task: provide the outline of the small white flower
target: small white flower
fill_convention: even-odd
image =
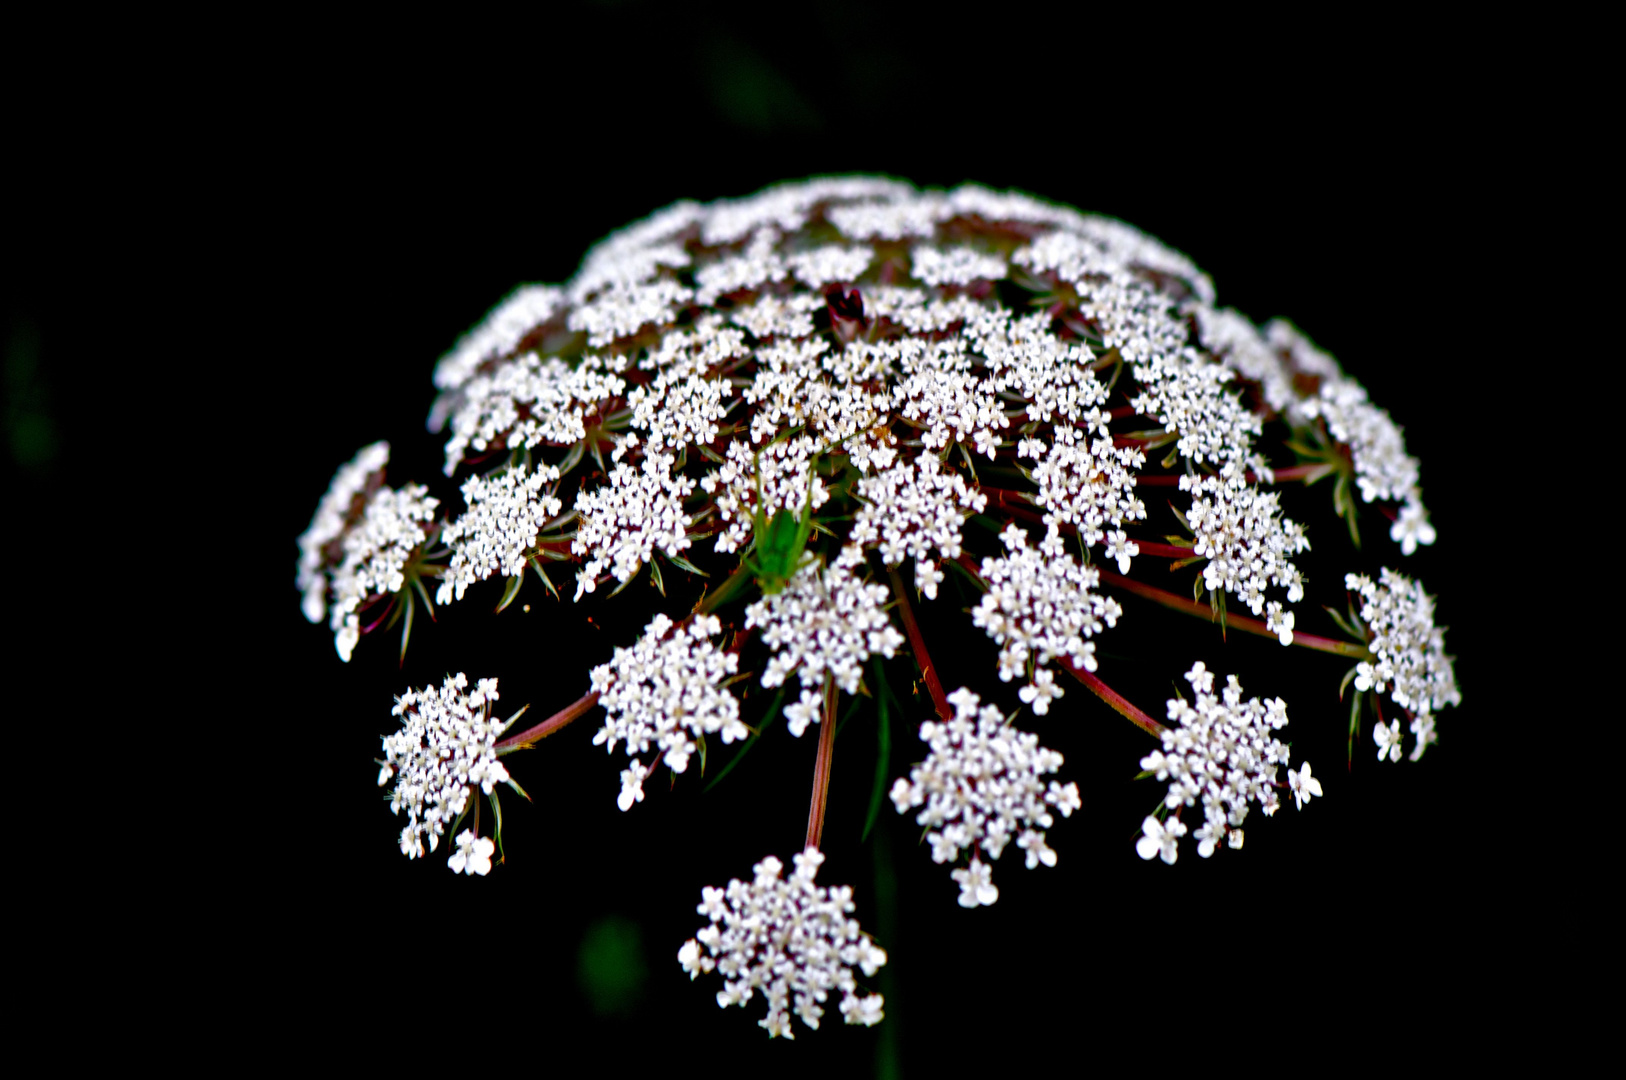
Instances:
[[[814,691],[803,689],[798,702],[788,706],[784,710],[790,733],[799,738],[810,724],[819,723],[822,707],[822,696]]]
[[[448,867],[455,873],[477,874],[483,876],[487,875],[492,867],[491,855],[495,852],[495,844],[490,838],[476,837],[471,830],[464,829],[457,838],[458,849],[448,860]]]
[[[997,901],[999,893],[998,888],[991,883],[991,867],[973,858],[969,868],[952,871],[951,878],[962,887],[958,901],[959,905],[966,908],[991,905]]]
[[[1170,819],[1166,825],[1153,816],[1149,815],[1143,820],[1143,836],[1136,843],[1136,852],[1144,861],[1160,856],[1166,864],[1174,864],[1178,857],[1178,838],[1186,833],[1186,829],[1177,818]]]
[[[1289,785],[1295,799],[1296,808],[1301,809],[1303,804],[1309,801],[1311,797],[1324,795],[1318,779],[1311,777],[1311,766],[1307,761],[1297,773],[1289,769],[1288,776]]]
[[[1400,725],[1398,721],[1391,726],[1383,722],[1376,723],[1373,733],[1377,749],[1377,757],[1380,762],[1387,757],[1392,761],[1399,761],[1402,754],[1401,740],[1402,738]]]

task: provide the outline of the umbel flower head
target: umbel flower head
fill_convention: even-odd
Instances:
[[[690,974],[721,972],[724,1005],[766,996],[769,1034],[789,1034],[792,1013],[813,1028],[833,993],[849,1023],[879,1020],[880,998],[856,989],[885,956],[850,919],[851,892],[815,886],[836,729],[844,722],[879,726],[911,709],[927,751],[915,764],[883,760],[870,799],[915,815],[970,910],[995,902],[991,863],[1014,841],[1029,867],[1057,862],[1050,837],[1083,801],[1034,727],[1071,724],[1103,703],[1156,739],[1142,766],[1159,784],[1135,850],[1170,864],[1189,833],[1203,856],[1241,844],[1246,814],[1325,794],[1308,764],[1290,767],[1282,697],[1247,698],[1188,657],[1137,656],[1141,670],[1188,678],[1196,697],[1168,702],[1167,725],[1111,687],[1116,664],[1096,641],[1124,621],[1198,616],[1216,623],[1214,645],[1313,670],[1335,655],[1324,699],[1293,702],[1299,724],[1340,723],[1336,698],[1351,686],[1350,747],[1370,710],[1379,757],[1398,759],[1408,731],[1414,759],[1435,740],[1440,711],[1461,701],[1431,598],[1416,580],[1382,566],[1437,541],[1401,429],[1340,366],[1287,321],[1261,325],[1217,304],[1214,284],[1186,257],[1118,221],[979,186],[928,192],[886,178],[844,177],[785,184],[739,200],[678,203],[603,240],[568,283],[519,287],[438,362],[429,428],[444,438],[444,490],[384,484],[389,448],[374,443],[338,472],[300,543],[296,582],[308,619],[327,621],[343,660],[374,630],[403,620],[403,651],[417,605],[460,603],[490,587],[501,612],[533,578],[555,598],[554,634],[579,605],[633,590],[651,609],[641,638],[616,644],[546,720],[506,738],[488,716],[495,680],[405,693],[383,765],[409,857],[455,833],[454,871],[485,875],[500,844],[480,837],[478,785],[501,827],[496,785],[518,786],[498,759],[604,707],[595,743],[624,756],[618,804],[630,810],[659,766],[675,775],[725,747],[737,766],[757,739],[817,735],[806,843],[788,880],[774,858],[758,864],[754,880],[704,892],[709,925],[679,955]],[[1331,518],[1382,549],[1373,566],[1305,567]],[[1322,513],[1284,512],[1284,489],[1326,481]],[[970,655],[947,694],[931,651]],[[1347,581],[1347,616],[1334,611],[1337,582]]]
[[[754,866],[752,881],[731,880],[726,889],[705,887],[697,912],[711,921],[678,951],[679,962],[692,979],[716,971],[726,982],[716,995],[719,1007],[746,1006],[759,991],[767,1001],[768,1013],[759,1023],[772,1036],[795,1037],[789,1022],[792,1011],[810,1029],[817,1029],[831,993],[840,993],[839,1010],[845,1023],[872,1025],[884,1018],[882,995],[860,994],[854,967],[869,979],[888,959],[850,915],[854,908],[851,888],[818,886],[814,879],[825,856],[811,848],[793,857],[795,869],[788,879],[782,878],[783,863],[771,855]]]

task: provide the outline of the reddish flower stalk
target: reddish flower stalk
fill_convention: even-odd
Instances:
[[[1099,569],[1101,580],[1171,609],[1211,620],[1217,618],[1210,605],[1136,581],[1104,569]],[[1294,631],[1292,645],[1363,660],[1373,660],[1373,654],[1363,645]],[[1277,632],[1269,629],[1264,621],[1249,617],[1227,613],[1226,626],[1264,637],[1278,638]]]
[[[513,749],[526,747],[566,726],[596,705],[600,697],[600,691],[593,691],[541,722],[522,732],[504,739],[494,745],[498,753]]]
[[[935,669],[931,661],[907,596],[906,586],[899,572],[895,568],[889,571],[894,594],[897,599],[908,639],[939,718],[946,721],[955,717],[955,711],[949,703]]]
[[[1073,664],[1070,658],[1060,656],[1057,661],[1080,682],[1121,715],[1153,736],[1160,737],[1167,728],[1108,686],[1094,674]]]
[[[1272,470],[1275,482],[1282,482],[1309,478],[1316,474],[1331,471],[1334,467],[1325,463],[1307,463],[1284,468]],[[1182,474],[1172,473],[1168,474],[1136,477],[1136,486],[1176,487]],[[1254,472],[1250,471],[1245,475],[1248,482],[1257,482],[1259,478]]]
[[[830,774],[833,756],[833,746],[837,724],[836,710],[838,689],[833,679],[827,676],[825,692],[824,714],[821,719],[814,773],[812,798],[804,848],[820,849],[827,800]]]

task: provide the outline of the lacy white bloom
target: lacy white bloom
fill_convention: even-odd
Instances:
[[[988,498],[974,487],[968,487],[962,475],[944,470],[936,456],[925,455],[916,459],[900,461],[885,471],[859,481],[857,491],[863,503],[854,520],[848,543],[878,547],[884,564],[896,567],[907,554],[920,565],[935,557],[954,560],[961,554],[964,517],[984,511]],[[926,596],[935,598],[938,576],[927,578]]]
[[[598,577],[608,568],[622,584],[630,580],[657,548],[674,557],[690,546],[687,528],[693,518],[683,510],[683,501],[696,487],[695,479],[671,473],[676,458],[669,454],[649,454],[639,470],[623,461],[610,472],[607,485],[594,490],[581,489],[574,505],[580,519],[572,551],[589,556],[578,573],[577,597],[595,590]]]
[[[392,714],[401,718],[402,730],[382,739],[385,756],[379,778],[380,787],[395,777],[390,804],[392,813],[408,812],[401,834],[401,851],[410,858],[425,855],[424,840],[433,852],[443,831],[465,811],[472,789],[478,787],[489,795],[495,784],[509,781],[509,774],[496,755],[496,742],[507,724],[490,720],[491,704],[498,699],[497,679],[481,679],[472,693],[465,694],[469,679],[462,673],[447,678],[440,689],[409,690],[397,699]],[[473,864],[472,872],[484,874],[490,869],[489,849],[485,849],[485,870],[479,869],[479,846],[464,852],[454,871]]]
[[[1233,470],[1232,475],[1181,475],[1178,487],[1194,496],[1185,517],[1194,535],[1193,555],[1208,558],[1203,567],[1204,585],[1211,591],[1226,591],[1244,601],[1256,617],[1266,605],[1264,590],[1271,586],[1285,586],[1289,603],[1303,599],[1303,577],[1290,557],[1310,547],[1303,528],[1281,514],[1278,495],[1243,483]]]
[[[1006,264],[1003,258],[961,247],[945,249],[920,244],[911,251],[912,276],[929,286],[966,285],[979,280],[998,280],[1006,277]]]
[[[326,612],[327,571],[342,560],[342,551],[336,543],[359,519],[370,497],[379,488],[389,456],[388,442],[377,442],[364,448],[335,474],[307,529],[298,540],[300,555],[295,586],[302,592],[302,612],[310,623],[320,622]]]
[[[923,806],[915,821],[930,830],[927,835],[935,862],[954,862],[965,851],[971,852],[970,866],[951,875],[961,886],[960,905],[968,907],[993,904],[999,895],[981,855],[995,860],[1013,838],[1026,853],[1027,867],[1056,865],[1056,853],[1046,845],[1044,830],[1053,826],[1052,808],[1066,817],[1082,805],[1076,784],[1045,783],[1043,778],[1059,770],[1063,755],[1040,746],[1037,736],[1009,725],[993,705],[980,707],[979,696],[962,687],[948,697],[957,712],[951,721],[922,723],[919,737],[931,747],[927,759],[912,769],[908,780],[898,778],[889,793],[899,814]]]
[[[431,417],[432,430],[439,431],[449,417],[452,436],[446,445],[444,471],[449,477],[471,448],[478,456],[496,447],[531,448],[544,444],[567,445],[584,439],[589,421],[596,420],[611,400],[624,392],[626,384],[620,373],[625,370],[627,358],[587,355],[574,368],[555,357],[544,358],[530,352],[475,376],[439,400]]]
[[[1417,737],[1411,759],[1416,760],[1436,738],[1433,714],[1447,706],[1462,703],[1451,659],[1444,651],[1444,629],[1435,626],[1434,598],[1425,593],[1420,583],[1385,567],[1377,583],[1362,574],[1346,574],[1346,588],[1362,596],[1361,619],[1372,636],[1368,646],[1377,659],[1357,665],[1356,690],[1382,693],[1387,690],[1392,701],[1412,716],[1411,731]]]
[[[854,967],[869,979],[888,961],[886,955],[850,916],[855,908],[850,887],[819,887],[814,880],[824,855],[812,848],[794,857],[795,869],[788,879],[781,878],[783,864],[772,855],[755,865],[753,881],[731,880],[725,889],[706,887],[697,912],[711,921],[679,950],[678,961],[691,978],[716,971],[725,981],[716,998],[720,1007],[745,1006],[758,991],[767,999],[767,1016],[758,1023],[772,1036],[794,1037],[789,1018],[793,1012],[808,1028],[817,1029],[832,992],[841,995],[839,1009],[845,1023],[872,1025],[883,1018],[883,996],[860,993]]]
[[[344,557],[331,574],[330,589],[331,598],[330,627],[336,632],[336,647],[341,659],[348,662],[360,634],[357,609],[376,596],[400,592],[406,585],[405,571],[408,562],[427,538],[439,500],[428,496],[425,486],[410,484],[397,491],[383,486],[372,494],[359,521],[347,529],[339,541]]]
[[[1075,527],[1086,546],[1110,540],[1109,557],[1117,561],[1121,573],[1128,574],[1133,556],[1140,554],[1138,546],[1128,541],[1121,525],[1146,518],[1145,504],[1134,495],[1136,470],[1144,465],[1145,453],[1133,447],[1114,448],[1110,438],[1100,437],[1088,446],[1074,428],[1057,426],[1055,443],[1048,445],[1036,437],[1018,443],[1018,456],[1037,459],[1031,475],[1039,490],[1034,503],[1045,509],[1044,524]],[[1116,530],[1109,536],[1106,530],[1110,524]]]
[[[652,745],[673,772],[685,772],[690,756],[697,751],[696,738],[718,734],[726,745],[750,734],[739,718],[739,702],[724,683],[738,671],[738,654],[721,651],[710,639],[722,633],[721,621],[714,615],[696,615],[687,626],[676,627],[667,615],[657,614],[633,648],[617,648],[611,661],[592,670],[592,685],[608,715],[593,741],[613,753],[619,743],[630,758],[648,753]],[[641,782],[650,773],[635,760],[623,776],[623,790],[618,801],[624,811],[643,797]]]
[[[1091,591],[1100,583],[1096,568],[1078,563],[1068,551],[1059,531],[1052,525],[1038,549],[1029,548],[1027,534],[1013,523],[1000,536],[1010,554],[1004,557],[983,559],[981,572],[989,587],[973,614],[973,623],[1000,644],[999,675],[1005,682],[1024,672],[1030,660],[1041,667],[1061,656],[1089,672],[1097,669],[1093,641],[1085,641],[1107,626],[1114,626],[1123,611],[1117,601]],[[1060,688],[1048,683],[1043,691],[1035,681],[1033,689],[1047,698],[1061,696]]]
[[[747,608],[745,628],[763,627],[762,641],[774,651],[761,680],[763,687],[779,687],[794,670],[804,688],[821,690],[827,672],[848,695],[857,692],[864,662],[872,655],[891,657],[905,640],[891,624],[883,608],[890,594],[885,586],[867,584],[853,575],[851,564],[841,561],[822,568],[808,555],[797,575],[779,592],[762,598]]]
[[[557,484],[561,474],[555,466],[544,465],[532,471],[516,465],[495,476],[471,476],[460,488],[468,508],[463,515],[443,526],[442,540],[452,548],[452,557],[439,586],[437,601],[443,604],[462,599],[469,585],[499,572],[510,577],[523,574],[527,554],[545,523],[559,514],[563,504],[546,485]]]
[[[1175,813],[1173,818],[1161,823],[1149,816],[1136,850],[1145,860],[1160,854],[1167,864],[1176,861],[1176,839],[1187,830],[1178,820],[1183,809],[1201,802],[1205,821],[1196,832],[1201,857],[1209,858],[1223,838],[1233,847],[1242,847],[1242,825],[1253,802],[1271,816],[1279,806],[1277,772],[1289,763],[1290,749],[1273,735],[1288,722],[1285,701],[1242,697],[1242,687],[1233,674],[1220,694],[1213,693],[1214,675],[1199,661],[1185,676],[1195,691],[1194,704],[1177,697],[1167,702],[1169,726],[1162,735],[1162,749],[1142,758],[1141,766],[1169,785],[1163,804]],[[1306,763],[1301,774],[1289,772],[1289,782],[1299,802],[1321,792]]]

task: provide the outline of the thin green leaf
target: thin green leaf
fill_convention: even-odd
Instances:
[[[510,777],[506,782],[513,790],[528,801],[533,801],[526,791],[521,787]]]
[[[652,557],[649,564],[652,582],[660,593],[663,599],[666,597],[663,578],[659,566],[658,559]]]
[[[503,827],[501,806],[495,786],[488,796],[493,809],[495,820],[495,835],[500,856],[506,858],[503,849],[502,829]]]
[[[1344,694],[1348,687],[1357,675],[1359,664],[1351,667],[1345,674],[1340,683],[1338,696],[1341,702],[1344,698]]]
[[[710,574],[698,568],[685,558],[679,555],[667,555],[668,559],[672,562],[672,564],[685,571],[699,576],[703,578],[709,578]]]
[[[530,563],[530,566],[556,600],[562,600],[558,591],[551,581],[545,569],[540,563],[533,559]]]
[[[1165,468],[1172,468],[1179,459],[1179,451],[1177,446],[1162,459],[1161,464]]]
[[[522,573],[508,577],[503,597],[494,611],[500,613],[507,609],[518,595],[524,579]]]
[[[1324,609],[1328,613],[1343,632],[1357,642],[1364,645],[1366,641],[1365,635],[1339,612],[1332,607],[1323,605]]]
[[[406,597],[405,610],[405,618],[401,642],[400,655],[400,664],[404,665],[404,660],[409,643],[416,603],[412,593],[404,590],[402,594]]]
[[[565,457],[558,466],[561,475],[567,474],[579,464],[582,459],[586,444],[586,439],[573,444]]]
[[[768,730],[779,715],[779,710],[785,694],[785,687],[782,685],[770,703],[766,716],[759,724],[756,733],[750,737],[730,761],[708,785],[702,791],[709,791],[722,781],[740,762],[764,732]]]
[[[877,819],[885,792],[890,760],[890,731],[887,701],[890,691],[886,683],[884,670],[878,657],[872,657],[872,663],[875,670],[880,690],[875,696],[878,714],[878,741],[877,760],[871,795],[860,842],[866,841]]]

